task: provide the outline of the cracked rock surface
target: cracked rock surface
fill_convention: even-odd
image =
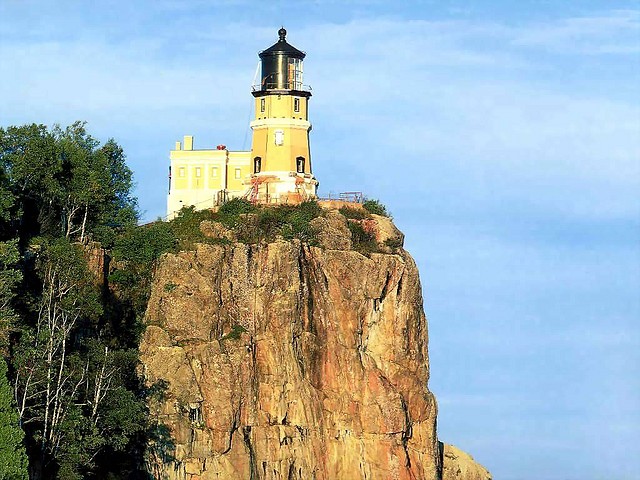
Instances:
[[[414,260],[401,248],[397,254],[372,254],[370,259],[356,252],[310,247],[297,241],[278,241],[268,244],[197,245],[195,251],[164,255],[158,266],[146,316],[148,326],[141,345],[142,370],[148,384],[165,384],[165,391],[151,404],[151,413],[170,432],[169,455],[153,455],[150,470],[171,480],[245,479],[284,480],[388,479],[439,480],[442,474],[436,431],[437,403],[428,389],[427,322],[423,311],[420,282]]]

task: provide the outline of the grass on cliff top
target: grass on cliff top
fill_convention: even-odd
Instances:
[[[278,236],[287,240],[296,239],[311,245],[318,245],[318,231],[311,226],[312,220],[325,213],[316,200],[307,201],[297,205],[257,206],[244,199],[236,198],[222,205],[217,213],[207,210],[196,211],[193,206],[183,208],[175,218],[168,222],[157,222],[142,226],[130,228],[119,234],[112,247],[112,256],[120,265],[129,264],[127,268],[116,269],[113,273],[113,281],[132,288],[141,276],[149,278],[152,263],[165,252],[174,252],[193,249],[196,243],[225,244],[230,242],[224,239],[215,239],[204,236],[199,225],[206,220],[219,222],[234,232],[238,242],[250,244],[274,241]],[[376,200],[366,200],[361,208],[344,207],[339,210],[347,218],[354,249],[365,254],[377,251],[375,236],[366,227],[366,221],[371,218],[371,213],[389,216],[385,206]]]
[[[382,204],[379,200],[373,199],[367,199],[362,204],[362,208],[344,206],[339,209],[340,213],[344,215],[347,219],[360,220],[371,218],[370,214],[374,214],[392,218],[385,205]]]
[[[307,201],[295,206],[288,205],[266,206],[257,206],[244,199],[235,198],[220,207],[219,211],[215,213],[209,210],[195,211],[193,207],[186,207],[181,210],[177,217],[167,223],[175,238],[176,246],[180,249],[191,249],[195,243],[228,243],[228,241],[219,239],[212,239],[205,236],[200,229],[201,222],[207,220],[219,222],[234,232],[239,242],[251,244],[274,241],[279,235],[288,240],[296,238],[312,245],[317,244],[317,232],[309,225],[313,219],[323,215],[323,210],[315,200]]]
[[[387,210],[386,206],[376,199],[367,199],[362,204],[363,208],[369,213],[387,217],[392,218],[391,214]]]
[[[274,241],[279,236],[286,240],[297,239],[310,245],[318,245],[318,231],[311,224],[312,220],[325,214],[316,200],[308,201],[295,205],[257,206],[244,199],[236,198],[222,205],[216,214],[210,211],[195,211],[193,207],[183,208],[175,219],[169,222],[170,228],[175,233],[177,243],[181,249],[192,249],[194,243],[228,243],[227,240],[206,238],[200,229],[200,223],[204,220],[218,221],[233,232],[240,243],[255,244]],[[354,250],[366,255],[379,251],[373,231],[367,227],[367,221],[372,219],[371,214],[391,217],[386,208],[379,200],[368,199],[362,204],[362,208],[344,206],[338,211],[347,218]]]

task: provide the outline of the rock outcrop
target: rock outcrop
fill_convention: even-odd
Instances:
[[[471,456],[452,445],[443,444],[443,471],[442,480],[491,480],[491,475],[486,469],[474,461]]]
[[[186,480],[235,479],[331,480],[386,479],[438,480],[442,477],[442,459],[436,436],[436,402],[428,387],[427,325],[423,310],[418,271],[412,258],[401,248],[394,254],[371,254],[369,258],[348,249],[349,244],[337,238],[347,230],[344,220],[328,216],[326,222],[330,230],[320,243],[329,248],[311,247],[294,240],[258,245],[235,243],[216,245],[199,244],[194,251],[164,255],[157,269],[147,312],[147,327],[140,350],[146,382],[161,387],[150,409],[160,425],[166,426],[171,437],[151,443],[150,467],[157,477]],[[388,237],[402,235],[387,226]]]

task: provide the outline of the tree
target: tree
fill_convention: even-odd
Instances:
[[[24,433],[19,425],[18,417],[13,402],[12,391],[7,379],[7,366],[4,358],[0,355],[0,480],[28,480],[27,457],[23,443]]]
[[[0,350],[4,350],[7,344],[9,331],[11,330],[16,319],[16,315],[12,306],[14,295],[14,290],[22,277],[20,271],[15,267],[20,257],[17,245],[17,241],[13,240],[14,241],[0,242]]]
[[[15,389],[18,410],[22,423],[36,433],[43,464],[51,457],[55,457],[65,442],[66,431],[63,427],[75,400],[86,379],[86,369],[83,361],[72,348],[73,334],[80,324],[95,319],[101,310],[96,289],[93,285],[83,257],[77,247],[62,239],[49,242],[43,241],[39,246],[38,270],[42,281],[42,295],[38,305],[34,328],[30,329],[24,324],[22,335],[16,348],[14,361],[16,366]]]
[[[111,138],[103,145],[87,133],[84,122],[76,122],[63,130],[59,125],[50,130],[42,125],[29,125],[0,129],[0,220],[9,212],[24,244],[30,237],[41,234],[62,235],[70,239],[84,241],[87,233],[92,233],[96,230],[135,223],[137,219],[137,204],[131,193],[132,185],[132,172],[126,165],[123,149]]]
[[[84,122],[76,122],[63,130],[59,127],[54,128],[54,135],[57,141],[62,169],[65,175],[60,179],[62,194],[58,200],[61,207],[61,219],[66,238],[78,237],[83,242],[88,227],[98,224],[111,226],[135,223],[137,219],[136,200],[131,196],[132,182],[132,172],[126,165],[123,149],[111,138],[101,148],[99,142],[87,133]]]
[[[0,163],[0,225],[10,219],[10,210],[13,204],[14,199],[12,194],[10,190],[9,180],[5,171],[2,165]]]

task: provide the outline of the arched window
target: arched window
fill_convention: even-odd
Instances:
[[[296,169],[297,173],[304,173],[305,171],[305,158],[300,156],[296,158]]]
[[[261,170],[261,157],[255,157],[254,160],[254,173],[259,173]]]

